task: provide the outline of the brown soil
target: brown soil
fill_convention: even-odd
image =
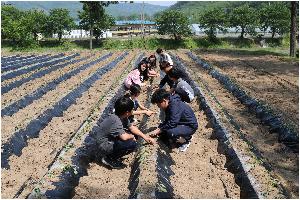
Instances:
[[[225,168],[226,157],[217,152],[218,141],[209,139],[212,133],[212,129],[207,127],[207,121],[203,111],[199,111],[199,106],[196,101],[193,101],[192,106],[198,121],[199,127],[196,133],[194,134],[192,142],[190,146],[186,152],[179,152],[176,148],[171,154],[171,156],[175,162],[175,164],[172,169],[175,175],[171,177],[171,182],[174,188],[175,198],[192,199],[199,198],[204,199],[233,198],[235,199],[240,197],[240,188],[235,182],[234,175]]]
[[[286,121],[294,124],[294,125],[298,130],[299,118],[299,82],[299,62],[290,62],[282,61],[279,57],[270,55],[242,55],[237,52],[231,52],[218,50],[204,51],[205,50],[196,52],[199,57],[218,69],[223,73],[227,75],[237,82],[239,85],[253,97],[260,99],[268,104],[283,117]]]
[[[298,171],[299,167],[298,162],[298,155],[293,153],[286,147],[282,144],[278,144],[277,136],[274,133],[273,135],[268,132],[268,128],[261,125],[256,117],[248,112],[247,108],[240,103],[234,96],[225,89],[222,86],[217,80],[213,78],[205,71],[196,66],[192,60],[187,56],[178,52],[178,56],[184,60],[186,65],[195,73],[191,76],[195,80],[197,80],[197,76],[201,78],[203,82],[207,84],[208,88],[212,91],[213,94],[221,104],[226,111],[231,115],[241,128],[242,134],[244,134],[246,137],[261,153],[266,162],[270,163],[273,169],[272,173],[276,178],[280,180],[285,187],[290,193],[291,196],[295,198],[299,194],[298,187],[299,184],[298,179],[299,176]]]
[[[79,183],[75,190],[75,194],[73,198],[78,199],[86,198],[93,199],[106,198],[110,199],[125,198],[125,199],[129,197],[130,193],[129,188],[128,190],[129,179],[131,171],[131,167],[134,160],[135,152],[125,156],[123,163],[128,166],[124,169],[120,170],[112,169],[112,170],[105,167],[100,163],[91,163],[88,169],[88,175],[81,178]],[[146,99],[146,88],[143,88],[143,92],[141,94],[138,99],[143,106]],[[139,127],[139,124],[142,119],[143,115],[136,115],[135,117],[139,122],[135,125]]]
[[[11,116],[4,116],[1,121],[6,125],[2,127],[2,142],[6,142],[16,130],[24,129],[32,119],[37,117],[46,110],[53,105],[62,98],[68,93],[78,86],[81,82],[91,75],[101,66],[101,67],[110,62],[118,55],[116,54],[109,58],[81,72],[67,80],[57,85],[56,89],[48,92],[40,98]],[[62,75],[55,76],[49,80],[57,78]],[[10,96],[13,96],[14,93],[10,93]],[[40,80],[37,80],[37,83],[40,83]],[[80,63],[75,65],[80,66]],[[47,80],[46,78],[43,82]],[[14,88],[17,90],[18,88]],[[67,72],[69,71],[64,71]],[[25,90],[20,90],[23,91]]]
[[[10,170],[2,169],[2,198],[12,198],[21,186],[28,178],[32,178],[32,183],[34,183],[40,179],[47,171],[47,167],[54,158],[56,154],[67,142],[72,135],[87,117],[100,96],[102,96],[111,85],[111,77],[120,74],[127,65],[129,60],[133,59],[133,53],[127,56],[111,71],[106,74],[99,80],[86,92],[85,92],[81,98],[77,99],[76,104],[72,105],[69,109],[65,111],[63,117],[59,117],[53,118],[51,122],[40,133],[41,137],[28,140],[28,146],[23,149],[20,158],[14,155],[10,157],[9,166],[10,164]]]
[[[2,95],[2,101],[1,99],[2,107],[3,107],[7,106],[12,103],[26,95],[34,91],[38,88],[55,79],[63,75],[63,74],[75,69],[75,68],[79,67],[85,63],[91,61],[96,58],[94,57],[88,59],[75,64],[68,65],[68,66],[62,69],[59,69],[52,72],[41,77],[25,83],[18,87],[13,89],[6,93]],[[3,86],[9,83],[14,82],[23,78],[24,78],[23,75],[17,77],[13,79],[10,79],[2,83],[2,87]],[[90,55],[86,53],[81,55],[77,57],[80,58]],[[24,74],[25,77],[29,77],[29,72],[28,74]],[[36,72],[38,71],[33,71],[35,72],[30,73],[31,74]]]

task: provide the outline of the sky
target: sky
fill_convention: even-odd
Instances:
[[[156,5],[165,6],[170,6],[176,3],[178,1],[145,1],[143,2]],[[143,1],[135,1],[133,2],[137,2],[141,3]]]

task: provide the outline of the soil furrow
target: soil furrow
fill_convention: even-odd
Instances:
[[[56,86],[55,90],[50,91],[37,100],[33,101],[33,103],[22,109],[18,112],[11,116],[4,116],[1,121],[6,124],[5,127],[2,127],[2,144],[12,135],[12,133],[25,128],[29,124],[32,119],[34,119],[50,107],[52,106],[67,94],[83,82],[85,79],[87,77],[94,73],[96,70],[110,62],[113,61],[117,54],[98,63],[94,65],[65,81]],[[81,65],[76,64],[79,66]]]
[[[248,109],[243,105],[216,80],[209,75],[203,70],[198,67],[185,55],[178,53],[179,57],[183,59],[191,71],[195,73],[193,75],[195,78],[200,77],[215,97],[217,98],[221,105],[232,118],[233,118],[240,128],[242,133],[262,155],[264,160],[271,165],[272,169],[272,175],[282,182],[282,183],[292,196],[298,195],[298,176],[296,172],[298,171],[298,156],[292,152],[284,145],[279,143],[275,134],[270,134],[267,127],[263,126],[259,121],[254,115],[249,113]]]
[[[298,68],[299,63],[295,62],[291,63],[284,62],[273,56],[249,56],[237,55],[220,52],[209,52],[203,51],[202,54],[197,53],[202,58],[222,72],[232,78],[248,93],[252,96],[259,99],[263,102],[267,103],[288,122],[295,124],[295,126],[298,130],[299,113],[298,104],[299,99]],[[269,76],[265,76],[267,72]]]
[[[115,68],[93,84],[93,86],[78,99],[76,100],[76,104],[74,104],[65,111],[63,116],[54,118],[52,120],[41,132],[42,137],[32,139],[28,141],[28,146],[24,148],[20,157],[13,155],[10,159],[10,170],[2,170],[2,188],[6,188],[2,192],[3,196],[10,198],[15,194],[23,183],[30,177],[32,177],[31,183],[34,183],[42,177],[47,170],[47,167],[55,157],[56,153],[63,147],[72,135],[79,127],[87,117],[91,111],[91,110],[97,101],[97,97],[104,95],[105,88],[109,88],[111,83],[110,80],[112,74],[120,74],[129,61],[125,59],[118,64]],[[128,59],[132,58],[132,54],[126,57]],[[24,170],[22,166],[27,166]],[[61,124],[61,126],[57,126],[57,124]]]
[[[12,103],[25,96],[29,93],[31,93],[39,88],[56,79],[64,74],[69,71],[73,70],[77,68],[81,65],[89,62],[93,60],[93,58],[90,58],[90,59],[83,61],[79,63],[72,64],[64,68],[50,73],[44,76],[28,82],[18,87],[13,89],[7,93],[6,94],[2,94],[2,107],[4,107]],[[81,57],[86,55],[84,53]]]

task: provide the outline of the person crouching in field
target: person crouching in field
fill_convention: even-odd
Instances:
[[[172,93],[173,94],[178,94],[181,98],[182,101],[189,103],[193,101],[194,97],[194,91],[190,85],[184,80],[182,78],[182,72],[175,68],[172,68],[168,73],[169,78],[174,82],[174,87]]]
[[[99,126],[96,136],[96,141],[99,152],[101,159],[102,163],[107,166],[114,169],[121,169],[127,166],[122,163],[120,159],[124,156],[134,151],[137,147],[137,143],[134,135],[141,137],[150,144],[155,144],[155,140],[148,136],[144,134],[136,127],[129,122],[128,117],[132,115],[132,112],[134,105],[133,101],[129,98],[123,96],[117,100],[114,107],[115,113],[108,116]]]
[[[135,118],[134,120],[134,115],[146,114],[146,115],[150,116],[156,112],[154,112],[146,108],[138,102],[138,99],[137,99],[141,92],[141,87],[139,85],[135,84],[131,85],[131,86],[129,90],[129,93],[125,94],[125,96],[130,98],[133,101],[134,105],[132,114],[134,114],[128,118],[131,123],[136,122]],[[142,110],[137,110],[139,108]]]
[[[161,82],[160,80],[159,88],[163,88],[166,83],[170,86],[171,89],[175,87],[174,82],[168,75],[169,71],[174,68],[181,74],[181,78],[186,81],[190,79],[189,78],[186,72],[180,68],[172,65],[167,61],[163,61],[161,64],[160,69],[167,74],[162,78]]]
[[[142,86],[146,85],[144,84],[143,84],[145,73],[144,73],[147,69],[147,62],[145,61],[141,61],[138,65],[138,67],[130,72],[125,79],[124,84],[128,90],[132,84],[136,84]]]
[[[172,145],[178,146],[180,151],[186,151],[190,144],[193,135],[196,131],[198,127],[198,123],[193,111],[189,105],[181,101],[180,95],[176,94],[172,95],[168,93],[165,89],[157,89],[153,94],[151,99],[151,103],[157,105],[161,109],[165,111],[165,121],[159,125],[157,129],[153,131],[149,134],[151,137],[155,137],[161,134],[161,139]]]

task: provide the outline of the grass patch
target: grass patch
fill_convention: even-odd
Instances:
[[[277,38],[273,39],[269,38],[264,40],[268,47],[264,48],[260,47],[258,39],[249,39],[245,38],[243,39],[226,37],[228,38],[216,38],[213,42],[206,37],[188,37],[178,41],[172,39],[168,39],[156,37],[147,37],[143,38],[139,37],[116,39],[109,38],[97,41],[93,39],[93,51],[106,50],[142,49],[155,50],[160,47],[167,50],[174,49],[189,49],[193,50],[198,49],[208,49],[216,50],[214,49],[245,55],[273,55],[287,57],[289,53],[289,46],[288,48],[289,41],[288,34],[282,38]],[[76,40],[64,39],[60,42],[56,39],[48,39],[44,41],[40,41],[38,45],[33,46],[29,48],[15,48],[11,41],[2,40],[2,53],[9,52],[17,53],[18,52],[33,52],[37,53],[50,52],[75,51],[82,50],[89,50],[89,39],[81,40]],[[291,60],[295,60],[292,57]]]

